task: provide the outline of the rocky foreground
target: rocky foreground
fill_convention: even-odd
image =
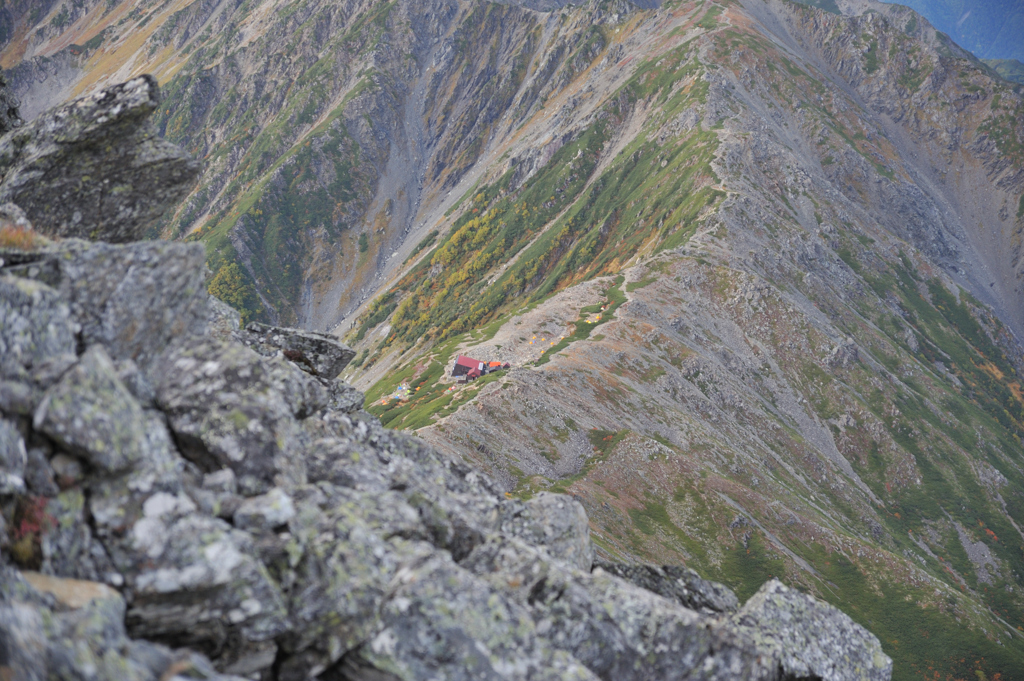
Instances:
[[[362,408],[362,395],[335,379],[353,353],[330,336],[253,324],[240,330],[237,314],[205,293],[205,250],[198,244],[133,241],[196,171],[189,160],[148,132],[146,119],[158,99],[154,80],[141,78],[48,114],[0,138],[0,196],[28,204],[0,206],[0,676],[9,679],[556,679],[889,679],[891,665],[875,637],[830,606],[772,580],[741,607],[732,593],[684,568],[593,564],[586,513],[571,497],[543,494],[524,500],[507,498],[484,476],[407,435],[386,430]]]

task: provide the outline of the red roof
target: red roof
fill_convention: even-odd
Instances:
[[[456,365],[459,365],[467,367],[471,369],[479,369],[484,363],[478,360],[465,356],[459,355],[456,360]]]

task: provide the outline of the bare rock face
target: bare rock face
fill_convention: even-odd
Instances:
[[[0,136],[19,127],[23,124],[19,111],[19,101],[9,89],[1,72],[0,75]]]
[[[38,231],[48,236],[75,237],[119,243],[140,240],[149,224],[185,195],[198,175],[199,165],[180,148],[158,137],[148,118],[159,104],[158,85],[152,76],[142,76],[45,113],[31,123],[13,129],[0,140],[0,203],[10,201],[20,206]]]

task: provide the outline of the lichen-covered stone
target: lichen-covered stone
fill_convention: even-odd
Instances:
[[[699,614],[598,569],[591,574],[575,570],[567,563],[552,560],[545,551],[514,538],[493,538],[477,547],[462,564],[501,591],[530,608],[535,621],[543,624],[546,638],[557,647],[568,651],[602,679],[630,680],[663,679],[776,679],[777,662],[740,638],[718,635]]]
[[[727,628],[751,641],[762,653],[779,658],[782,671],[787,678],[817,678],[826,681],[848,681],[887,680],[891,677],[892,661],[883,651],[877,638],[836,608],[786,586],[777,580],[770,580],[729,619]]]
[[[232,334],[238,332],[241,327],[241,316],[239,312],[224,302],[211,295],[208,304],[209,308],[208,327],[211,336],[224,340],[232,339]]]
[[[306,436],[296,419],[323,408],[328,400],[321,385],[282,359],[265,359],[244,347],[210,339],[191,346],[178,348],[163,359],[156,373],[157,402],[169,418],[169,423],[185,455],[207,472],[228,466],[236,473],[240,490],[247,495],[261,494],[275,485],[296,485],[306,481],[302,454]]]
[[[125,602],[121,594],[105,585],[88,581],[59,578],[32,572],[22,573],[0,563],[0,674],[15,681],[44,681],[49,678],[76,681],[156,681],[173,678],[201,678],[210,681],[242,681],[238,678],[218,674],[206,659],[190,650],[175,651],[159,644],[128,639],[125,629]]]
[[[523,537],[529,544],[544,546],[553,557],[566,562],[580,570],[590,571],[593,559],[589,530],[589,522],[582,505],[568,496],[541,493],[525,502],[510,502],[503,507],[502,530],[514,536]]]
[[[335,378],[354,357],[356,353],[332,335],[292,328],[275,327],[251,321],[236,337],[245,344],[265,356],[280,353],[305,371],[329,379]]]
[[[106,583],[119,586],[123,584],[123,579],[114,567],[104,547],[96,539],[88,522],[85,495],[81,489],[72,488],[47,501],[45,508],[45,518],[40,537],[41,559],[39,570],[45,574]]]
[[[25,492],[24,474],[27,461],[27,453],[21,433],[13,422],[0,417],[0,496]]]
[[[16,277],[0,275],[0,378],[27,380],[31,370],[47,362],[52,363],[56,362],[65,368],[74,362],[76,341],[68,304],[52,288],[41,283]]]
[[[289,611],[293,628],[281,641],[287,657],[281,672],[281,679],[305,679],[313,670],[325,668],[367,639],[378,629],[379,609],[395,577],[403,567],[418,564],[436,551],[430,544],[416,539],[426,535],[415,511],[397,500],[397,492],[385,496],[365,494],[321,484],[318,488],[306,488],[297,502],[297,513],[289,523],[287,557],[282,569],[281,581],[294,583],[289,595]]]
[[[5,265],[1,271],[10,275],[8,281],[21,282],[21,287],[38,287],[42,283],[56,290],[56,298],[69,306],[71,326],[85,345],[102,344],[114,360],[134,362],[144,374],[150,369],[150,363],[173,343],[204,335],[208,321],[210,299],[205,289],[205,251],[201,245],[157,241],[118,245],[69,239],[17,258],[18,262]],[[42,314],[34,313],[41,324],[47,319]],[[0,287],[0,298],[6,296]]]
[[[721,584],[703,579],[694,571],[683,566],[628,565],[598,561],[593,565],[608,573],[625,579],[640,587],[675,601],[688,608],[705,613],[727,613],[735,611],[738,606],[738,599],[729,588]]]
[[[0,204],[0,225],[11,226],[30,231],[33,227],[22,209],[14,203],[7,202]],[[31,241],[35,243],[24,244],[20,244],[18,250],[32,250],[34,246],[48,244],[49,240],[44,239],[41,237],[37,237]]]
[[[31,416],[42,397],[42,391],[32,384],[25,382],[4,380],[0,379],[0,412],[6,413],[10,415]],[[71,360],[72,356],[70,354],[67,359]]]
[[[147,454],[124,474],[104,477],[89,482],[89,511],[94,529],[118,571],[131,575],[152,558],[149,554],[151,543],[135,541],[134,527],[144,518],[148,502],[150,515],[167,515],[155,513],[157,509],[165,509],[167,498],[174,499],[186,512],[195,509],[184,492],[185,463],[176,452],[166,427],[158,412],[146,411],[143,422],[147,437]],[[164,526],[162,522],[152,524],[158,529]],[[156,543],[160,538],[154,535],[153,539]],[[159,495],[157,501],[149,502]]]
[[[350,664],[402,679],[444,678],[453,681],[469,681],[478,679],[513,680],[597,680],[597,676],[581,662],[549,639],[524,606],[495,592],[487,583],[455,564],[446,553],[437,553],[421,564],[404,569],[395,578],[391,593],[381,609],[379,628],[371,639],[351,654]]]
[[[113,363],[101,346],[92,346],[84,353],[77,365],[67,372],[60,382],[48,390],[34,417],[34,426],[70,452],[80,456],[102,470],[111,472],[123,470],[144,456],[147,450],[147,436],[142,408],[118,378]]]
[[[218,658],[220,669],[245,674],[268,667],[273,663],[277,648],[274,639],[288,630],[287,613],[283,598],[261,562],[256,557],[251,535],[234,529],[223,521],[198,514],[187,499],[180,496],[155,495],[147,501],[144,517],[130,529],[130,540],[149,560],[138,562],[135,571],[126,575],[126,582],[133,589],[134,597],[127,614],[128,629],[135,637],[156,639],[190,647]]]
[[[233,515],[234,524],[238,529],[271,530],[283,526],[295,515],[295,508],[291,498],[288,494],[279,488],[274,488],[265,494],[245,499]]]
[[[37,447],[32,447],[27,450],[27,454],[24,478],[30,493],[45,497],[56,497],[60,491],[56,483],[53,469],[48,460],[44,451]]]
[[[27,125],[17,127],[0,139],[0,203],[11,200],[23,209],[38,231],[49,236],[76,237],[113,242],[140,240],[150,224],[187,193],[196,180],[200,166],[181,149],[159,137],[149,118],[160,102],[157,82],[152,76],[142,76],[46,112]]]
[[[59,273],[58,289],[69,302],[73,318],[81,328],[81,340],[85,345],[102,344],[114,360],[133,360],[142,371],[148,372],[153,361],[174,342],[186,342],[205,333],[208,316],[208,296],[205,289],[205,251],[201,245],[157,241],[123,245],[97,244],[76,240],[67,240],[47,251],[46,257],[55,259]]]
[[[338,380],[331,380],[326,383],[326,388],[329,395],[329,401],[328,408],[333,411],[337,411],[347,413],[351,413],[361,409],[365,403],[365,395],[351,386]]]

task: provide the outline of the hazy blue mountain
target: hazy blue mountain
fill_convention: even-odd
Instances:
[[[948,34],[956,43],[972,52],[981,59],[1011,59],[1024,60],[1024,4],[1018,0],[991,0],[981,3],[968,0],[905,0],[899,3],[910,7],[922,14],[938,29]]]

